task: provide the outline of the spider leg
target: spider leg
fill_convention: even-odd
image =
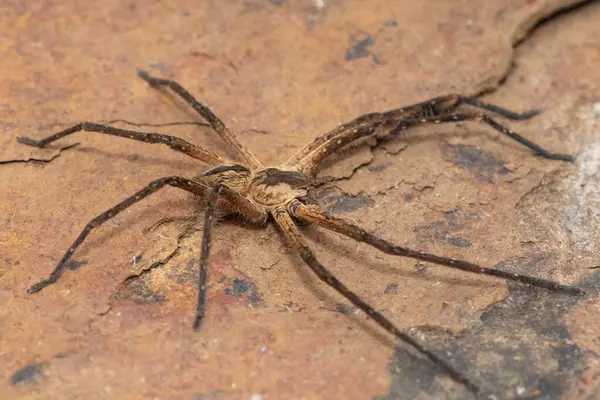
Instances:
[[[283,208],[279,208],[272,212],[275,220],[288,242],[299,254],[304,261],[317,276],[322,281],[334,289],[365,313],[380,326],[387,331],[414,348],[422,354],[428,357],[433,363],[441,368],[447,373],[456,381],[464,385],[470,390],[475,393],[480,393],[480,389],[478,385],[444,359],[437,355],[411,336],[401,331],[388,319],[377,311],[353,292],[340,281],[316,259],[314,252],[308,247],[287,211]]]
[[[439,256],[395,245],[380,238],[351,223],[321,211],[314,207],[307,206],[296,200],[288,204],[289,213],[302,221],[313,223],[351,238],[357,241],[368,244],[387,254],[407,257],[433,263],[468,272],[492,276],[544,288],[549,290],[574,294],[585,294],[584,290],[571,286],[563,285],[557,282],[509,272],[496,269],[483,267],[466,261]]]
[[[530,110],[523,113],[519,113],[491,104],[483,102],[475,97],[463,96],[456,94],[442,96],[433,98],[426,101],[380,113],[373,113],[362,115],[347,123],[345,123],[326,133],[317,137],[288,160],[288,164],[293,165],[307,158],[316,150],[328,142],[341,139],[352,131],[366,124],[377,126],[396,120],[419,119],[443,115],[452,113],[461,105],[468,105],[493,112],[505,118],[512,120],[524,120],[530,118],[539,114],[539,110]]]
[[[541,112],[536,109],[529,110],[523,113],[519,113],[488,103],[483,102],[476,97],[464,96],[456,94],[442,96],[433,98],[426,101],[381,113],[385,118],[390,118],[415,119],[447,114],[454,112],[459,106],[466,105],[485,110],[490,111],[510,120],[526,120],[537,115]]]
[[[223,185],[217,185],[212,189],[208,198],[207,204],[205,212],[205,217],[201,250],[199,273],[198,298],[195,319],[193,325],[194,330],[199,330],[205,314],[206,304],[206,294],[208,278],[206,265],[208,264],[211,246],[212,232],[214,220],[214,215],[218,196],[223,192]]]
[[[556,153],[551,152],[544,149],[540,146],[522,136],[516,132],[509,129],[500,124],[490,117],[483,113],[454,113],[430,117],[419,119],[413,119],[405,121],[398,121],[397,127],[393,129],[392,133],[407,129],[411,127],[429,124],[454,123],[465,121],[472,121],[484,123],[503,134],[520,143],[526,147],[532,150],[538,155],[548,159],[568,161],[572,162],[575,160],[574,156],[568,154]]]
[[[483,102],[475,97],[455,95],[460,99],[458,105],[465,104],[473,106],[477,108],[484,109],[495,113],[507,119],[512,120],[525,120],[531,118],[540,114],[540,109],[533,109],[526,111],[522,113],[518,113],[492,104]]]
[[[48,278],[41,281],[31,287],[27,293],[34,293],[57,281],[67,267],[68,263],[72,256],[75,250],[79,247],[89,234],[93,230],[132,205],[149,196],[165,186],[170,186],[179,188],[195,194],[204,197],[208,194],[211,188],[207,184],[181,177],[176,176],[172,176],[155,180],[139,191],[108,210],[97,216],[89,222],[64,255]],[[256,220],[259,212],[258,210],[251,211],[251,207],[256,208],[250,201],[228,188],[224,188],[222,195],[223,201],[220,205],[233,211],[248,209],[250,216],[247,218]],[[262,215],[262,221],[266,221],[266,216]]]
[[[237,204],[237,207],[228,206],[229,209],[237,209],[239,213],[247,217],[253,223],[260,225],[265,225],[269,214],[263,209],[255,205],[244,197],[232,191],[225,186],[218,184],[211,191],[208,197],[206,207],[200,261],[199,273],[198,298],[195,319],[193,325],[193,329],[198,331],[205,315],[206,303],[206,294],[208,278],[207,267],[209,260],[211,246],[212,234],[217,204],[219,197],[229,197],[231,203]]]
[[[308,176],[315,176],[321,162],[325,159],[356,140],[371,135],[379,127],[383,126],[391,128],[391,135],[410,128],[431,124],[452,123],[466,121],[474,121],[484,123],[532,150],[538,155],[548,159],[570,161],[574,161],[574,156],[568,154],[554,153],[548,151],[517,133],[503,126],[487,115],[480,113],[457,113],[429,116],[420,118],[400,119],[388,119],[381,117],[372,117],[371,120],[341,131],[324,142],[311,151],[310,154],[293,165]]]
[[[208,263],[210,254],[215,209],[216,207],[217,197],[221,194],[223,187],[222,185],[216,185],[211,191],[207,201],[207,205],[205,211],[205,217],[201,250],[199,272],[198,296],[195,319],[193,325],[194,330],[199,330],[205,314],[206,306],[206,294],[208,278],[207,268],[206,267]]]
[[[346,130],[337,138],[333,138],[327,141],[321,146],[312,151],[309,156],[295,163],[289,161],[286,163],[292,165],[307,176],[315,178],[322,161],[335,154],[344,147],[361,138],[370,136],[375,132],[377,128],[391,121],[376,121],[361,124]]]
[[[218,165],[227,164],[229,161],[212,152],[190,143],[182,139],[168,135],[156,133],[146,133],[116,128],[109,126],[88,122],[82,122],[55,134],[47,137],[38,141],[27,137],[18,137],[17,140],[20,143],[42,148],[48,144],[74,133],[81,131],[100,133],[137,140],[143,142],[157,144],[165,144],[174,150],[185,154],[193,158],[203,161],[210,165]]]
[[[162,86],[166,86],[183,99],[187,103],[211,125],[212,129],[220,135],[238,154],[242,156],[249,165],[254,168],[261,166],[261,163],[239,142],[234,134],[230,132],[223,122],[207,107],[198,101],[185,89],[181,85],[175,81],[167,79],[156,78],[149,75],[146,71],[138,70],[138,76],[144,80],[153,87],[157,88]]]

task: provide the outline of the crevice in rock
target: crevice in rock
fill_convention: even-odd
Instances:
[[[102,311],[99,315],[107,315],[112,309],[114,302],[124,297],[123,292],[135,281],[152,272],[154,269],[162,267],[168,264],[173,259],[179,255],[182,248],[184,246],[183,241],[188,237],[196,230],[194,224],[190,224],[179,236],[176,248],[163,258],[154,262],[137,273],[127,276],[119,285],[113,294],[109,298],[107,309]]]
[[[61,148],[59,148],[57,153],[53,155],[49,158],[41,158],[31,157],[24,159],[0,160],[0,165],[7,164],[20,163],[39,162],[44,163],[48,163],[52,161],[61,155],[63,151],[68,150],[80,144],[78,143],[74,143]]]
[[[502,86],[516,69],[515,66],[515,50],[542,25],[573,12],[594,2],[594,0],[571,0],[571,2],[566,4],[557,4],[557,9],[550,6],[540,12],[525,19],[517,25],[510,39],[511,42],[512,52],[506,65],[504,72],[496,77],[491,76],[476,85],[475,95],[479,96],[492,93]]]

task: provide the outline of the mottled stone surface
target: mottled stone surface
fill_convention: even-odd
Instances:
[[[138,67],[179,81],[217,113],[264,163],[276,165],[315,136],[363,113],[390,109],[451,92],[470,94],[491,91],[485,100],[519,111],[541,107],[540,117],[506,124],[552,151],[578,153],[576,164],[543,160],[485,126],[472,123],[421,129],[347,153],[321,173],[337,179],[315,193],[325,208],[399,244],[585,287],[591,294],[583,300],[380,254],[353,241],[310,227],[303,228],[322,261],[360,295],[402,328],[417,327],[417,334],[501,398],[591,399],[600,396],[598,268],[600,212],[600,4],[596,1],[551,18],[531,32],[537,22],[579,1],[347,1],[93,2],[23,2],[8,0],[0,4],[0,194],[0,397],[30,399],[73,398],[245,399],[320,398],[368,398],[387,399],[466,398],[469,392],[400,344],[317,280],[286,247],[273,226],[260,230],[227,220],[215,228],[207,318],[200,333],[192,332],[201,231],[195,217],[166,223],[148,231],[160,218],[193,216],[199,209],[195,199],[169,188],[126,211],[98,230],[76,253],[71,267],[59,282],[32,296],[25,292],[30,285],[47,276],[88,220],[158,177],[173,175],[193,176],[206,167],[167,148],[81,132],[43,150],[17,144],[17,136],[42,137],[81,121],[126,120],[153,123],[196,120],[193,114],[135,77]],[[229,154],[214,133],[203,127],[139,128],[168,132],[223,154]]]

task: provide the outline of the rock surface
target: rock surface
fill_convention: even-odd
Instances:
[[[198,120],[190,111],[135,78],[136,68],[177,80],[213,109],[263,163],[276,165],[319,134],[364,113],[387,110],[448,93],[475,94],[489,92],[484,100],[518,111],[541,108],[539,117],[506,124],[549,150],[578,154],[575,164],[544,160],[485,126],[472,123],[416,129],[398,138],[374,141],[339,158],[321,173],[336,180],[314,193],[325,208],[395,242],[436,253],[585,287],[591,294],[581,299],[388,256],[330,233],[308,227],[303,228],[321,261],[360,295],[402,328],[416,328],[415,333],[500,398],[591,399],[600,396],[599,336],[600,196],[600,2],[590,2],[563,13],[556,12],[582,2],[570,0],[478,2],[464,0],[406,1],[322,1],[261,1],[124,3],[114,0],[79,5],[76,1],[25,3],[9,0],[0,5],[0,29],[2,60],[0,95],[0,343],[0,398],[38,399],[61,398],[258,399],[306,398],[463,399],[469,392],[392,338],[315,278],[286,247],[275,228],[256,229],[229,220],[216,226],[211,264],[208,316],[200,333],[192,332],[201,231],[193,219],[168,222],[146,230],[163,218],[192,216],[200,210],[195,199],[169,188],[122,213],[96,231],[76,253],[71,267],[59,282],[31,296],[26,289],[49,274],[86,222],[157,177],[173,175],[194,176],[206,166],[165,148],[97,134],[78,133],[42,150],[16,143],[17,136],[43,137],[81,121],[125,120],[148,123]],[[213,132],[203,127],[135,128],[171,133],[223,154],[230,154]]]

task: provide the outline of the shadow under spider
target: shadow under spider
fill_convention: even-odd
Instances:
[[[444,276],[437,272],[435,268],[428,268],[425,273],[418,273],[414,268],[408,269],[398,265],[390,266],[387,259],[380,259],[371,257],[366,251],[351,251],[352,242],[341,241],[332,245],[332,237],[309,226],[302,230],[313,242],[325,245],[328,251],[337,254],[336,260],[351,259],[362,268],[367,268],[389,276],[411,278],[422,280],[473,287],[489,287],[490,283],[489,280],[484,280],[471,277],[467,280],[462,280],[456,277]]]
[[[17,138],[20,143],[40,148],[76,132],[100,133],[155,144],[161,144],[209,165],[209,169],[193,179],[175,176],[157,179],[131,196],[91,220],[72,244],[49,277],[32,286],[28,293],[34,293],[57,281],[68,267],[72,255],[92,231],[125,209],[167,186],[175,187],[194,194],[205,200],[205,212],[202,247],[200,258],[197,308],[193,328],[198,331],[204,318],[206,293],[208,281],[207,269],[216,210],[225,210],[258,227],[270,222],[276,225],[289,245],[320,280],[338,292],[382,328],[418,351],[451,377],[475,394],[488,392],[453,363],[457,361],[430,349],[422,340],[397,328],[394,323],[358,296],[320,263],[298,228],[297,221],[314,224],[371,246],[387,254],[425,261],[468,272],[498,277],[569,294],[585,294],[582,289],[552,281],[497,269],[484,267],[462,260],[449,258],[395,245],[347,221],[322,211],[316,206],[308,206],[302,202],[307,196],[309,189],[318,185],[317,172],[325,160],[355,143],[385,128],[392,136],[408,129],[428,125],[463,122],[478,122],[486,125],[529,148],[539,156],[552,160],[574,161],[574,156],[550,152],[497,122],[484,111],[512,120],[524,120],[539,114],[536,110],[518,113],[469,97],[453,94],[434,98],[421,103],[380,113],[365,114],[326,133],[315,138],[279,167],[266,167],[239,142],[237,138],[214,113],[175,81],[153,77],[143,70],[137,74],[152,87],[170,91],[196,111],[224,141],[241,162],[235,162],[204,148],[177,137],[159,133],[134,131],[91,122],[83,122],[40,140],[23,137]]]

